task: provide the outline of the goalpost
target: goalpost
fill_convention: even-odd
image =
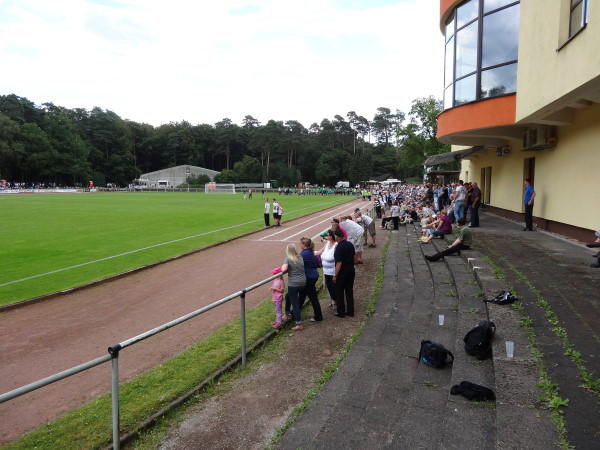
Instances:
[[[205,185],[205,193],[223,193],[234,194],[236,193],[234,184],[219,184],[214,182],[210,182]]]

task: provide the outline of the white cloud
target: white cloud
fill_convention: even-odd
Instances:
[[[361,1],[310,0],[299,2],[272,0],[203,2],[142,0],[68,0],[53,2],[38,0],[0,1],[0,56],[4,68],[0,83],[0,94],[16,93],[36,103],[51,102],[65,107],[90,109],[95,106],[114,111],[122,117],[155,125],[172,121],[188,120],[192,123],[214,123],[227,116],[238,124],[249,113],[264,123],[268,120],[298,120],[308,127],[311,123],[353,110],[370,119],[380,105],[408,112],[412,99],[430,95],[440,98],[443,75],[443,41],[438,27],[439,5],[433,0]]]

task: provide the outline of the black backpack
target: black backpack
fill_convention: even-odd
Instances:
[[[496,328],[494,323],[486,320],[483,320],[475,327],[468,332],[463,339],[465,344],[465,350],[467,354],[477,357],[477,359],[483,360],[492,356],[492,339],[495,332]]]
[[[453,363],[454,358],[453,354],[442,345],[436,342],[424,340],[421,343],[421,347],[419,355],[419,361],[423,361],[426,364],[435,368],[443,368],[447,362]],[[448,356],[451,359],[448,361]]]

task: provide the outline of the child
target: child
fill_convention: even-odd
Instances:
[[[273,285],[271,287],[272,295],[272,299],[274,303],[276,316],[276,321],[272,322],[272,327],[278,329],[283,326],[282,317],[282,306],[283,296],[285,289],[285,283],[282,275],[281,275],[273,281]],[[282,272],[281,267],[279,267],[269,272],[275,274],[281,274]]]

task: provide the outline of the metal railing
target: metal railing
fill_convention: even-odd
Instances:
[[[119,412],[119,353],[126,348],[204,313],[239,297],[240,301],[241,335],[241,365],[246,366],[246,310],[245,299],[246,293],[258,288],[283,275],[277,274],[186,315],[164,324],[132,338],[108,347],[108,354],[47,377],[0,395],[0,404],[5,402],[92,368],[110,361],[112,362],[112,426],[113,448],[116,450],[120,449]]]

